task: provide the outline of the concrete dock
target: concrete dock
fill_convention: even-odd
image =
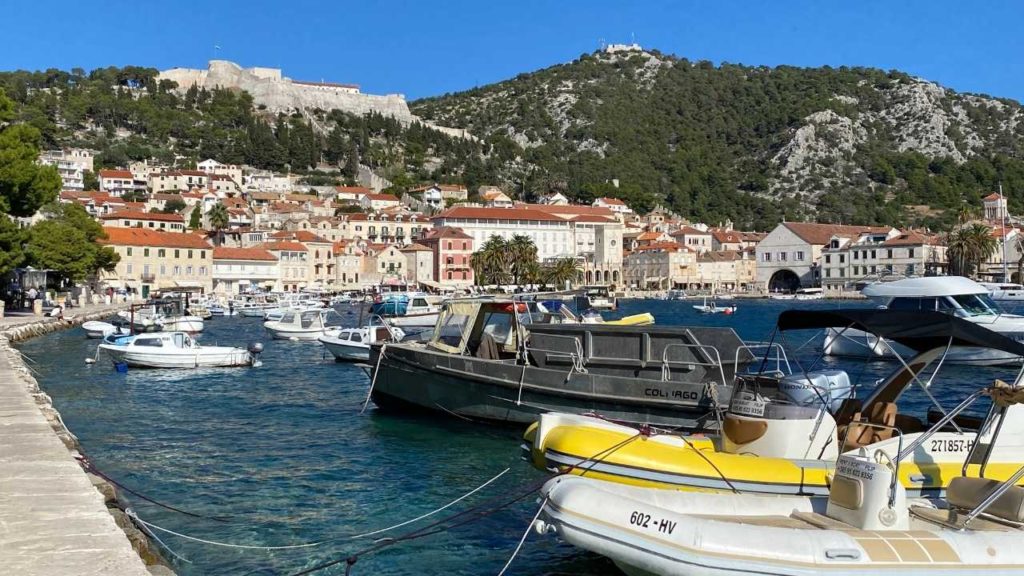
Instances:
[[[9,347],[8,338],[36,329],[51,330],[59,329],[56,319],[16,316],[0,318],[0,572],[19,576],[50,575],[102,575],[151,576],[150,572],[107,506],[106,499],[78,463],[55,429],[55,414],[46,395],[40,392],[15,351]],[[75,321],[93,316],[109,314],[115,306],[74,309]]]

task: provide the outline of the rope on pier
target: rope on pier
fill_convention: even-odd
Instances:
[[[375,366],[368,393],[361,410],[360,409],[360,414],[364,413],[371,399],[376,380],[378,376],[381,362],[385,355],[387,347],[387,343],[383,343],[381,347],[376,366]]]
[[[520,551],[526,539],[550,498],[551,494],[550,491],[546,497],[541,501],[537,511],[529,523],[512,554],[497,576],[504,576],[504,575]],[[555,488],[551,488],[553,493]]]

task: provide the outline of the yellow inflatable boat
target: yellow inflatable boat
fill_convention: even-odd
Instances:
[[[624,326],[640,326],[653,325],[655,322],[654,316],[649,313],[641,313],[638,314],[627,316],[617,320],[604,320],[604,324]]]
[[[915,330],[930,320],[940,323],[926,339],[905,338],[901,343],[923,351],[902,365],[864,400],[847,400],[833,413],[826,398],[816,403],[795,402],[790,378],[755,375],[738,376],[727,411],[723,415],[720,433],[712,437],[672,434],[621,425],[598,417],[547,413],[526,431],[524,448],[534,466],[549,471],[564,472],[636,486],[701,491],[725,491],[786,495],[827,495],[839,454],[881,450],[901,457],[898,479],[911,496],[941,496],[952,478],[964,475],[1006,480],[1024,461],[1024,407],[1012,405],[998,421],[1005,438],[997,449],[987,443],[992,430],[981,429],[981,419],[932,409],[916,418],[901,397],[909,387],[925,384],[917,377],[928,365],[944,356],[947,347],[932,345],[958,339],[966,344],[1017,352],[1024,345],[950,316],[947,321],[928,315],[916,319]],[[943,385],[929,378],[928,395],[949,396],[936,393]],[[937,424],[940,428],[921,441],[922,433]],[[894,312],[880,315],[889,322]],[[881,311],[864,311],[867,315],[879,315]],[[876,326],[865,320],[868,329]]]

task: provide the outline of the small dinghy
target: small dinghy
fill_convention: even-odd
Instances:
[[[838,457],[827,497],[756,495],[743,492],[708,494],[662,490],[610,483],[588,477],[563,476],[550,480],[543,489],[544,501],[533,528],[540,534],[555,534],[570,544],[606,556],[629,575],[693,576],[741,574],[788,576],[815,574],[843,575],[1024,574],[1024,489],[1016,485],[1024,476],[1024,468],[1017,464],[1007,478],[999,480],[983,477],[991,456],[1018,444],[1019,432],[1006,430],[1004,424],[1019,419],[1008,411],[1021,409],[1024,393],[1020,376],[1013,388],[999,381],[972,396],[899,452],[865,448]],[[991,398],[992,404],[982,426],[986,437],[963,452],[962,465],[950,480],[945,499],[910,499],[898,479],[904,458],[932,439],[929,435],[947,427],[963,410],[982,397]]]
[[[124,336],[108,335],[99,346],[99,350],[108,354],[115,364],[123,363],[131,367],[152,368],[186,368],[256,366],[263,347],[261,343],[253,343],[247,348],[219,346],[201,346],[186,332],[156,332]]]
[[[339,361],[360,361],[365,362],[369,360],[370,344],[377,342],[399,342],[405,337],[405,333],[398,327],[391,327],[379,324],[372,324],[367,326],[341,329],[336,335],[324,335],[317,338],[331,354]]]
[[[82,328],[86,333],[87,337],[93,339],[101,339],[111,334],[128,334],[128,329],[124,327],[119,327],[111,323],[99,321],[89,321],[82,324]]]
[[[693,308],[699,312],[706,314],[716,314],[720,313],[728,315],[734,314],[737,310],[737,306],[718,306],[714,299],[709,306],[706,296],[702,305],[694,305]]]

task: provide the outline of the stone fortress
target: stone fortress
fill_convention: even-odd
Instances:
[[[318,108],[327,111],[336,109],[360,116],[374,112],[392,117],[406,125],[417,122],[452,136],[462,138],[473,138],[464,130],[433,125],[411,114],[403,94],[374,95],[361,93],[357,85],[320,82],[296,81],[282,75],[281,69],[260,67],[244,68],[233,62],[222,60],[210,60],[208,70],[177,68],[162,71],[157,79],[175,81],[182,92],[193,86],[210,89],[215,87],[244,90],[252,96],[255,104],[265,106],[268,111],[289,113],[296,110],[304,112]]]

